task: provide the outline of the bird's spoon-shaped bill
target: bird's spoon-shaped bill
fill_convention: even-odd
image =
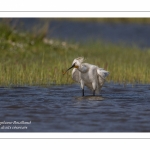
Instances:
[[[74,63],[73,65],[64,72],[63,74],[64,76],[67,72],[68,71],[76,66],[75,65]]]

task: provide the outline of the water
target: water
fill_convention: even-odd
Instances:
[[[81,91],[79,85],[74,84],[72,85],[57,86],[41,87],[36,86],[28,87],[14,87],[8,88],[0,87],[0,121],[1,123],[0,128],[0,132],[150,132],[150,85],[144,85],[138,84],[133,86],[131,85],[107,84],[103,87],[100,95],[93,97],[88,89],[85,90],[85,97],[81,97]],[[5,124],[9,122],[11,124]]]
[[[148,24],[120,23],[110,23],[90,22],[78,22],[68,21],[64,19],[60,21],[56,20],[51,20],[49,26],[47,34],[48,39],[49,38],[53,38],[60,39],[64,41],[72,40],[75,42],[87,42],[90,40],[94,40],[92,41],[98,40],[106,42],[117,43],[115,44],[122,43],[127,46],[129,45],[133,46],[135,45],[141,48],[141,49],[148,48],[150,47],[150,41],[149,43],[150,35],[150,25]],[[31,30],[32,32],[33,27],[35,32],[35,27],[38,26],[40,31],[40,27],[44,25],[44,22],[43,22],[37,18],[19,18],[17,19],[12,19],[12,26],[14,23],[17,29],[21,28],[24,30]]]
[[[88,42],[88,40],[93,40],[93,41],[97,40],[101,40],[107,43],[109,42],[114,43],[122,43],[125,45],[137,46],[141,48],[146,48],[150,47],[150,41],[149,43],[150,35],[150,25],[148,24],[137,24],[131,23],[133,24],[121,23],[109,23],[89,22],[81,22],[61,21],[51,21],[49,29],[48,37],[57,38],[64,40],[74,39],[74,41],[79,42]]]

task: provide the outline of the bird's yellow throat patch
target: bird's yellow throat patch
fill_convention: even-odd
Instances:
[[[78,68],[80,67],[75,65],[74,68]]]

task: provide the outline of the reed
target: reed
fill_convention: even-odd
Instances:
[[[111,44],[107,44],[96,42],[96,43],[84,45],[84,49],[85,47],[88,52],[90,48],[91,50],[91,52],[87,54],[87,57],[89,57],[91,62],[95,63],[95,64],[100,66],[109,71],[110,71],[110,75],[108,79],[109,81],[125,83],[150,83],[150,80],[148,76],[149,76],[150,70],[148,66],[150,65],[150,49],[144,50],[142,50],[134,46],[130,47],[124,46],[123,44],[117,45]]]
[[[97,65],[109,71],[110,75],[107,80],[108,82],[131,83],[150,83],[150,77],[149,79],[150,69],[150,49],[144,50],[140,50],[139,48],[132,46],[128,47],[122,44],[118,45],[96,41],[90,41],[81,44],[69,43],[52,39],[48,39],[44,37],[45,29],[42,35],[43,36],[35,35],[23,32],[18,32],[12,29],[5,25],[0,24],[0,31],[2,31],[0,35],[0,86],[9,86],[38,85],[42,85],[65,84],[70,84],[74,82],[71,78],[71,72],[69,72],[65,75],[62,74],[67,68],[71,66],[73,59],[80,56],[84,56],[86,58],[86,62]]]

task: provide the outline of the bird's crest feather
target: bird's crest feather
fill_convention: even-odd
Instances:
[[[83,57],[79,57],[77,58],[75,59],[81,62],[81,63],[86,59]]]

